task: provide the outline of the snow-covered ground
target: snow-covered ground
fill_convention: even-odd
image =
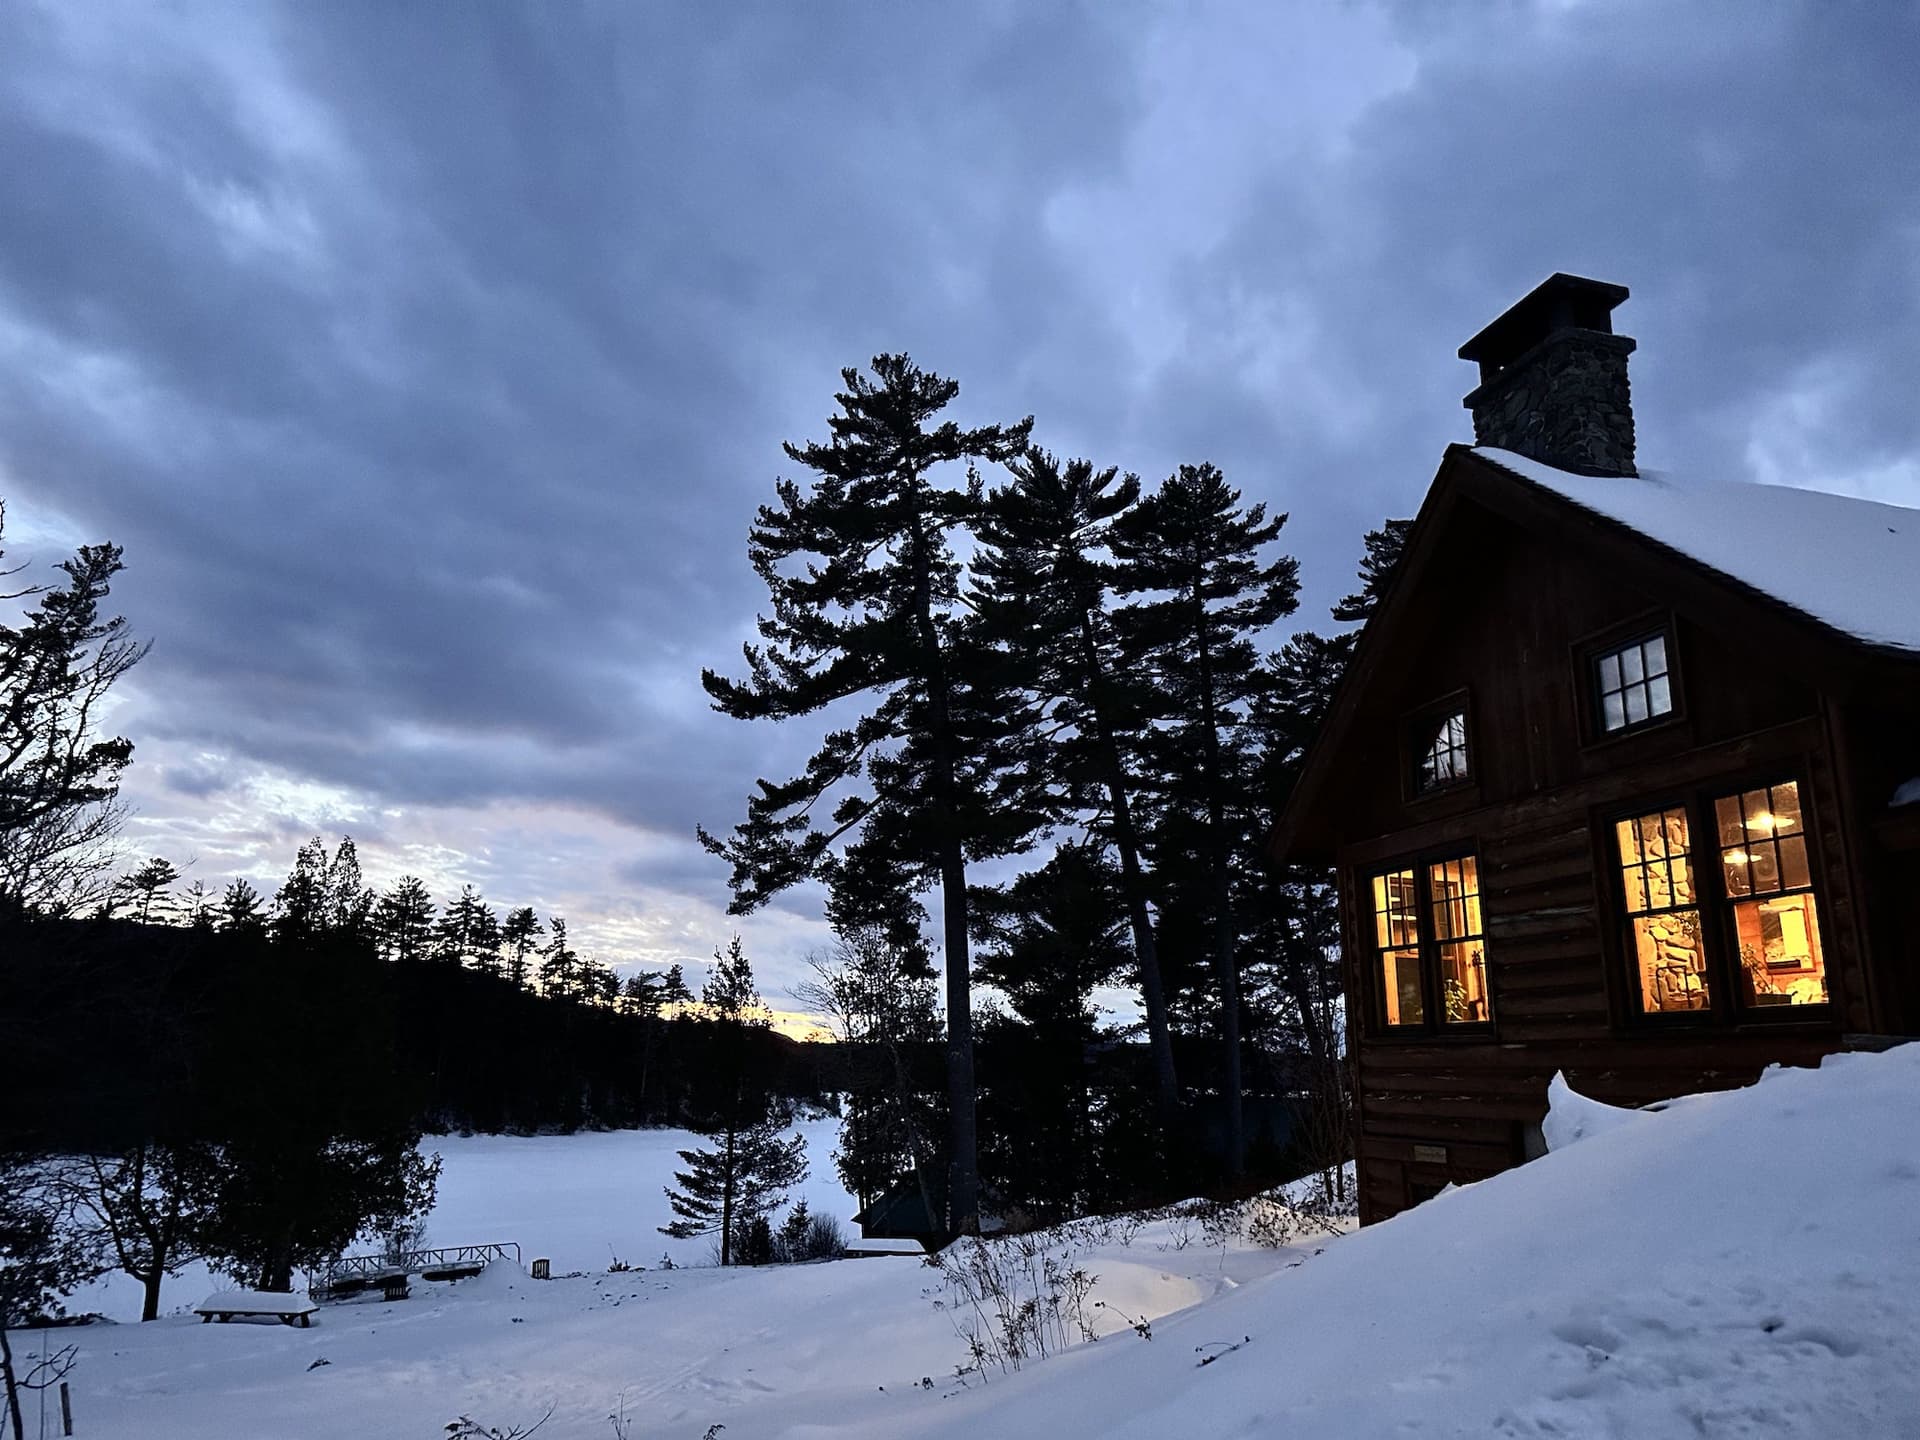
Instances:
[[[75,1398],[80,1437],[427,1437],[464,1412],[491,1425],[529,1424],[553,1405],[550,1440],[610,1436],[609,1414],[624,1403],[631,1436],[783,1440],[1096,1436],[1194,1440],[1276,1435],[1338,1440],[1399,1436],[1622,1437],[1908,1437],[1920,1429],[1920,1044],[1882,1056],[1842,1056],[1817,1071],[1774,1072],[1755,1087],[1622,1117],[1558,1092],[1549,1157],[1308,1253],[1179,1243],[1164,1223],[1092,1251],[1104,1338],[980,1385],[950,1379],[963,1353],[931,1269],[891,1257],[760,1271],[682,1269],[535,1282],[499,1271],[452,1288],[417,1287],[414,1300],[326,1307],[312,1330],[175,1320],[66,1331],[84,1347]],[[449,1227],[507,1225],[532,1254],[604,1272],[605,1245],[651,1265],[667,1136],[450,1142],[439,1239],[474,1238]],[[1150,1341],[1128,1332],[1115,1312],[1156,1317]],[[812,1134],[815,1171],[828,1174],[829,1126]]]
[[[1656,1113],[1620,1115],[1556,1089],[1555,1153],[1338,1241],[1312,1262],[1161,1322],[1150,1346],[1096,1346],[946,1408],[916,1438],[1101,1436],[1109,1440],[1277,1436],[1364,1440],[1411,1436],[1618,1437],[1623,1440],[1920,1436],[1920,1043],[1887,1054],[1834,1057],[1817,1071],[1774,1071],[1749,1090],[1685,1098]],[[1245,1339],[1241,1349],[1202,1369],[1205,1349]]]
[[[198,1268],[166,1287],[164,1320],[63,1329],[52,1337],[84,1348],[75,1382],[77,1436],[142,1436],[142,1440],[313,1437],[430,1437],[461,1414],[501,1428],[532,1423],[553,1407],[543,1438],[610,1437],[609,1416],[624,1406],[632,1436],[702,1436],[710,1424],[725,1424],[722,1440],[778,1435],[795,1425],[877,1424],[880,1434],[926,1422],[953,1383],[920,1389],[921,1379],[948,1380],[967,1352],[948,1313],[935,1307],[940,1277],[911,1255],[757,1270],[711,1268],[708,1241],[668,1242],[655,1228],[671,1218],[663,1192],[686,1132],[652,1131],[541,1137],[434,1138],[445,1163],[428,1243],[517,1240],[526,1258],[549,1257],[556,1278],[542,1283],[501,1269],[451,1286],[415,1282],[413,1297],[390,1305],[375,1298],[325,1306],[305,1331],[267,1322],[202,1325],[186,1312],[217,1284]],[[1195,1226],[1159,1226],[1096,1254],[1095,1322],[1102,1332],[1195,1303],[1282,1263],[1273,1252],[1209,1248]],[[831,1158],[838,1122],[805,1123],[812,1174],[802,1189],[811,1209],[849,1221],[856,1204],[836,1185]],[[138,1316],[138,1293],[128,1281],[75,1297],[69,1308]],[[613,1255],[646,1271],[607,1273]],[[658,1269],[663,1250],[682,1268]]]
[[[676,1151],[705,1142],[683,1130],[656,1129],[540,1136],[428,1136],[421,1149],[441,1155],[443,1166],[437,1205],[427,1224],[427,1246],[517,1242],[525,1259],[548,1258],[555,1274],[578,1270],[605,1271],[615,1257],[633,1266],[656,1268],[665,1255],[681,1266],[707,1264],[712,1242],[668,1240],[657,1228],[673,1219],[663,1192],[680,1163]],[[852,1237],[857,1204],[839,1184],[831,1157],[839,1133],[839,1121],[819,1118],[796,1127],[808,1138],[809,1176],[791,1198],[804,1198],[812,1211],[836,1216]],[[68,1309],[73,1313],[98,1312],[119,1320],[138,1321],[141,1287],[127,1277],[114,1275],[69,1298]],[[221,1284],[203,1265],[193,1265],[163,1286],[162,1313],[183,1314]]]

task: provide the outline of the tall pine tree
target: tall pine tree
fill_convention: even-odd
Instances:
[[[164,857],[155,857],[122,878],[116,885],[116,891],[125,898],[135,919],[142,923],[166,922],[173,913],[174,901],[169,893],[171,886],[180,879],[180,871]]]
[[[904,354],[874,359],[870,378],[849,367],[827,441],[785,446],[788,457],[813,473],[810,485],[782,478],[775,504],[761,507],[750,535],[749,557],[771,594],[771,613],[758,623],[764,645],[747,645],[744,682],[705,672],[702,679],[718,710],[738,718],[776,720],[809,715],[864,696],[868,706],[849,728],[832,731],[797,778],[760,783],[731,839],[701,838],[731,863],[735,913],[748,912],[797,882],[832,875],[835,843],[854,833],[885,840],[869,850],[912,888],[940,887],[946,975],[950,1128],[948,1223],[958,1232],[978,1230],[978,1191],[966,877],[967,861],[1016,849],[1031,828],[1031,818],[987,802],[986,779],[1010,703],[971,662],[952,535],[973,523],[982,499],[974,461],[1004,462],[1023,450],[1032,421],[967,429],[938,417],[959,393],[957,383],[917,368]]]
[[[997,1063],[982,1103],[995,1122],[986,1127],[983,1167],[999,1196],[1038,1223],[1052,1223],[1106,1208],[1133,1192],[1112,1190],[1101,1173],[1099,1133],[1104,1109],[1093,1092],[1089,1055],[1099,1036],[1094,992],[1115,979],[1129,961],[1124,910],[1116,894],[1120,876],[1098,845],[1065,844],[1045,866],[981,896],[979,977],[1004,993],[1014,1015],[996,1018],[990,1034]],[[1165,1165],[1157,1164],[1152,1179],[1164,1184]],[[1143,1177],[1128,1176],[1129,1188]]]
[[[541,959],[539,970],[541,993],[551,998],[568,999],[581,999],[581,971],[579,954],[569,945],[566,920],[556,915],[551,921],[549,942],[539,952]]]
[[[537,951],[539,940],[545,929],[531,906],[509,911],[501,929],[501,941],[504,951],[505,977],[517,988],[529,988],[532,973],[531,958]]]
[[[378,948],[383,958],[398,963],[412,963],[425,960],[431,953],[434,930],[434,904],[423,882],[417,876],[405,875],[380,898],[374,910],[373,927]]]
[[[1251,708],[1250,721],[1260,752],[1257,783],[1251,788],[1243,843],[1264,862],[1248,874],[1244,904],[1249,948],[1260,956],[1273,1002],[1268,1007],[1297,1041],[1301,1054],[1293,1062],[1288,1086],[1310,1100],[1297,1141],[1321,1174],[1328,1200],[1345,1199],[1343,1161],[1351,1155],[1349,1079],[1344,1062],[1344,1010],[1339,972],[1338,901],[1332,873],[1315,867],[1272,864],[1263,845],[1293,789],[1308,748],[1327,714],[1360,632],[1351,630],[1328,636],[1309,631],[1298,632],[1267,660],[1267,682]],[[1366,536],[1358,590],[1335,603],[1332,617],[1347,624],[1369,620],[1392,584],[1411,521],[1389,520]]]
[[[1230,1174],[1238,1174],[1243,1160],[1241,1008],[1231,891],[1236,844],[1227,813],[1235,791],[1252,783],[1251,741],[1242,729],[1247,709],[1264,682],[1258,638],[1297,604],[1298,566],[1292,556],[1266,556],[1286,520],[1285,514],[1268,518],[1264,505],[1242,506],[1240,494],[1212,464],[1182,465],[1154,493],[1115,521],[1116,589],[1134,599],[1116,616],[1129,660],[1151,676],[1165,698],[1164,722],[1152,735],[1162,793],[1159,821],[1164,841],[1184,847],[1197,839],[1221,1013],[1226,1162]]]
[[[1061,789],[1056,798],[1070,817],[1092,814],[1094,828],[1110,841],[1119,864],[1119,893],[1128,918],[1164,1125],[1177,1110],[1179,1095],[1169,1022],[1135,807],[1135,737],[1144,733],[1157,702],[1157,690],[1122,656],[1113,627],[1109,596],[1113,562],[1107,551],[1109,528],[1139,499],[1139,480],[1079,459],[1063,463],[1035,448],[1009,466],[1013,480],[990,495],[973,569],[984,631],[1024,666],[1023,680],[1045,701],[1033,727],[1010,757],[1020,778],[1053,777]]]

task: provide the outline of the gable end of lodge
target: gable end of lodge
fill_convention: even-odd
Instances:
[[[1556,273],[1461,348],[1482,374],[1470,395],[1477,445],[1450,445],[1412,528],[1395,582],[1367,629],[1271,842],[1280,859],[1336,868],[1355,1081],[1355,1139],[1363,1222],[1384,1219],[1454,1183],[1481,1179],[1538,1155],[1551,1076],[1607,1102],[1629,1106],[1753,1081],[1768,1064],[1814,1065],[1826,1054],[1920,1033],[1920,511],[1807,490],[1659,475],[1639,468],[1626,369],[1635,342],[1611,329],[1626,288]]]

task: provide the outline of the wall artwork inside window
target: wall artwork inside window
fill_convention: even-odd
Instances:
[[[1787,782],[1717,799],[1714,803],[1724,890],[1730,904],[1732,927],[1738,948],[1741,1002],[1754,1007],[1827,1003],[1828,993],[1809,859],[1797,783]]]
[[[1798,782],[1786,781],[1717,797],[1690,813],[1703,824],[1712,819],[1706,872],[1695,869],[1688,807],[1679,805],[1616,822],[1615,829],[1639,1008],[1649,1015],[1734,1007],[1740,1012],[1827,1004],[1831,1001]]]
[[[1619,821],[1615,828],[1641,1008],[1646,1014],[1705,1010],[1712,1004],[1690,848],[1686,809],[1677,807]]]
[[[1596,689],[1601,729],[1609,735],[1669,716],[1673,709],[1672,678],[1670,673],[1665,635],[1652,635],[1596,657]]]

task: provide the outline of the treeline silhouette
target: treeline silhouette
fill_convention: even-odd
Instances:
[[[675,972],[638,972],[623,986],[585,991],[571,984],[540,991],[435,948],[411,958],[388,959],[371,929],[300,920],[297,900],[265,910],[187,909],[175,925],[158,921],[169,905],[135,905],[131,918],[105,913],[82,919],[22,916],[4,924],[0,971],[18,1027],[10,1048],[15,1131],[42,1149],[113,1149],[169,1127],[195,1128],[231,1087],[379,1087],[401,1118],[425,1131],[533,1132],[648,1125],[701,1125],[721,1103],[708,1081],[717,1028],[698,1013]],[[770,1030],[759,1030],[744,1043],[755,1085],[793,1100],[824,1101],[833,1077],[814,1049]],[[154,1116],[155,1089],[168,1096],[169,1118]]]

